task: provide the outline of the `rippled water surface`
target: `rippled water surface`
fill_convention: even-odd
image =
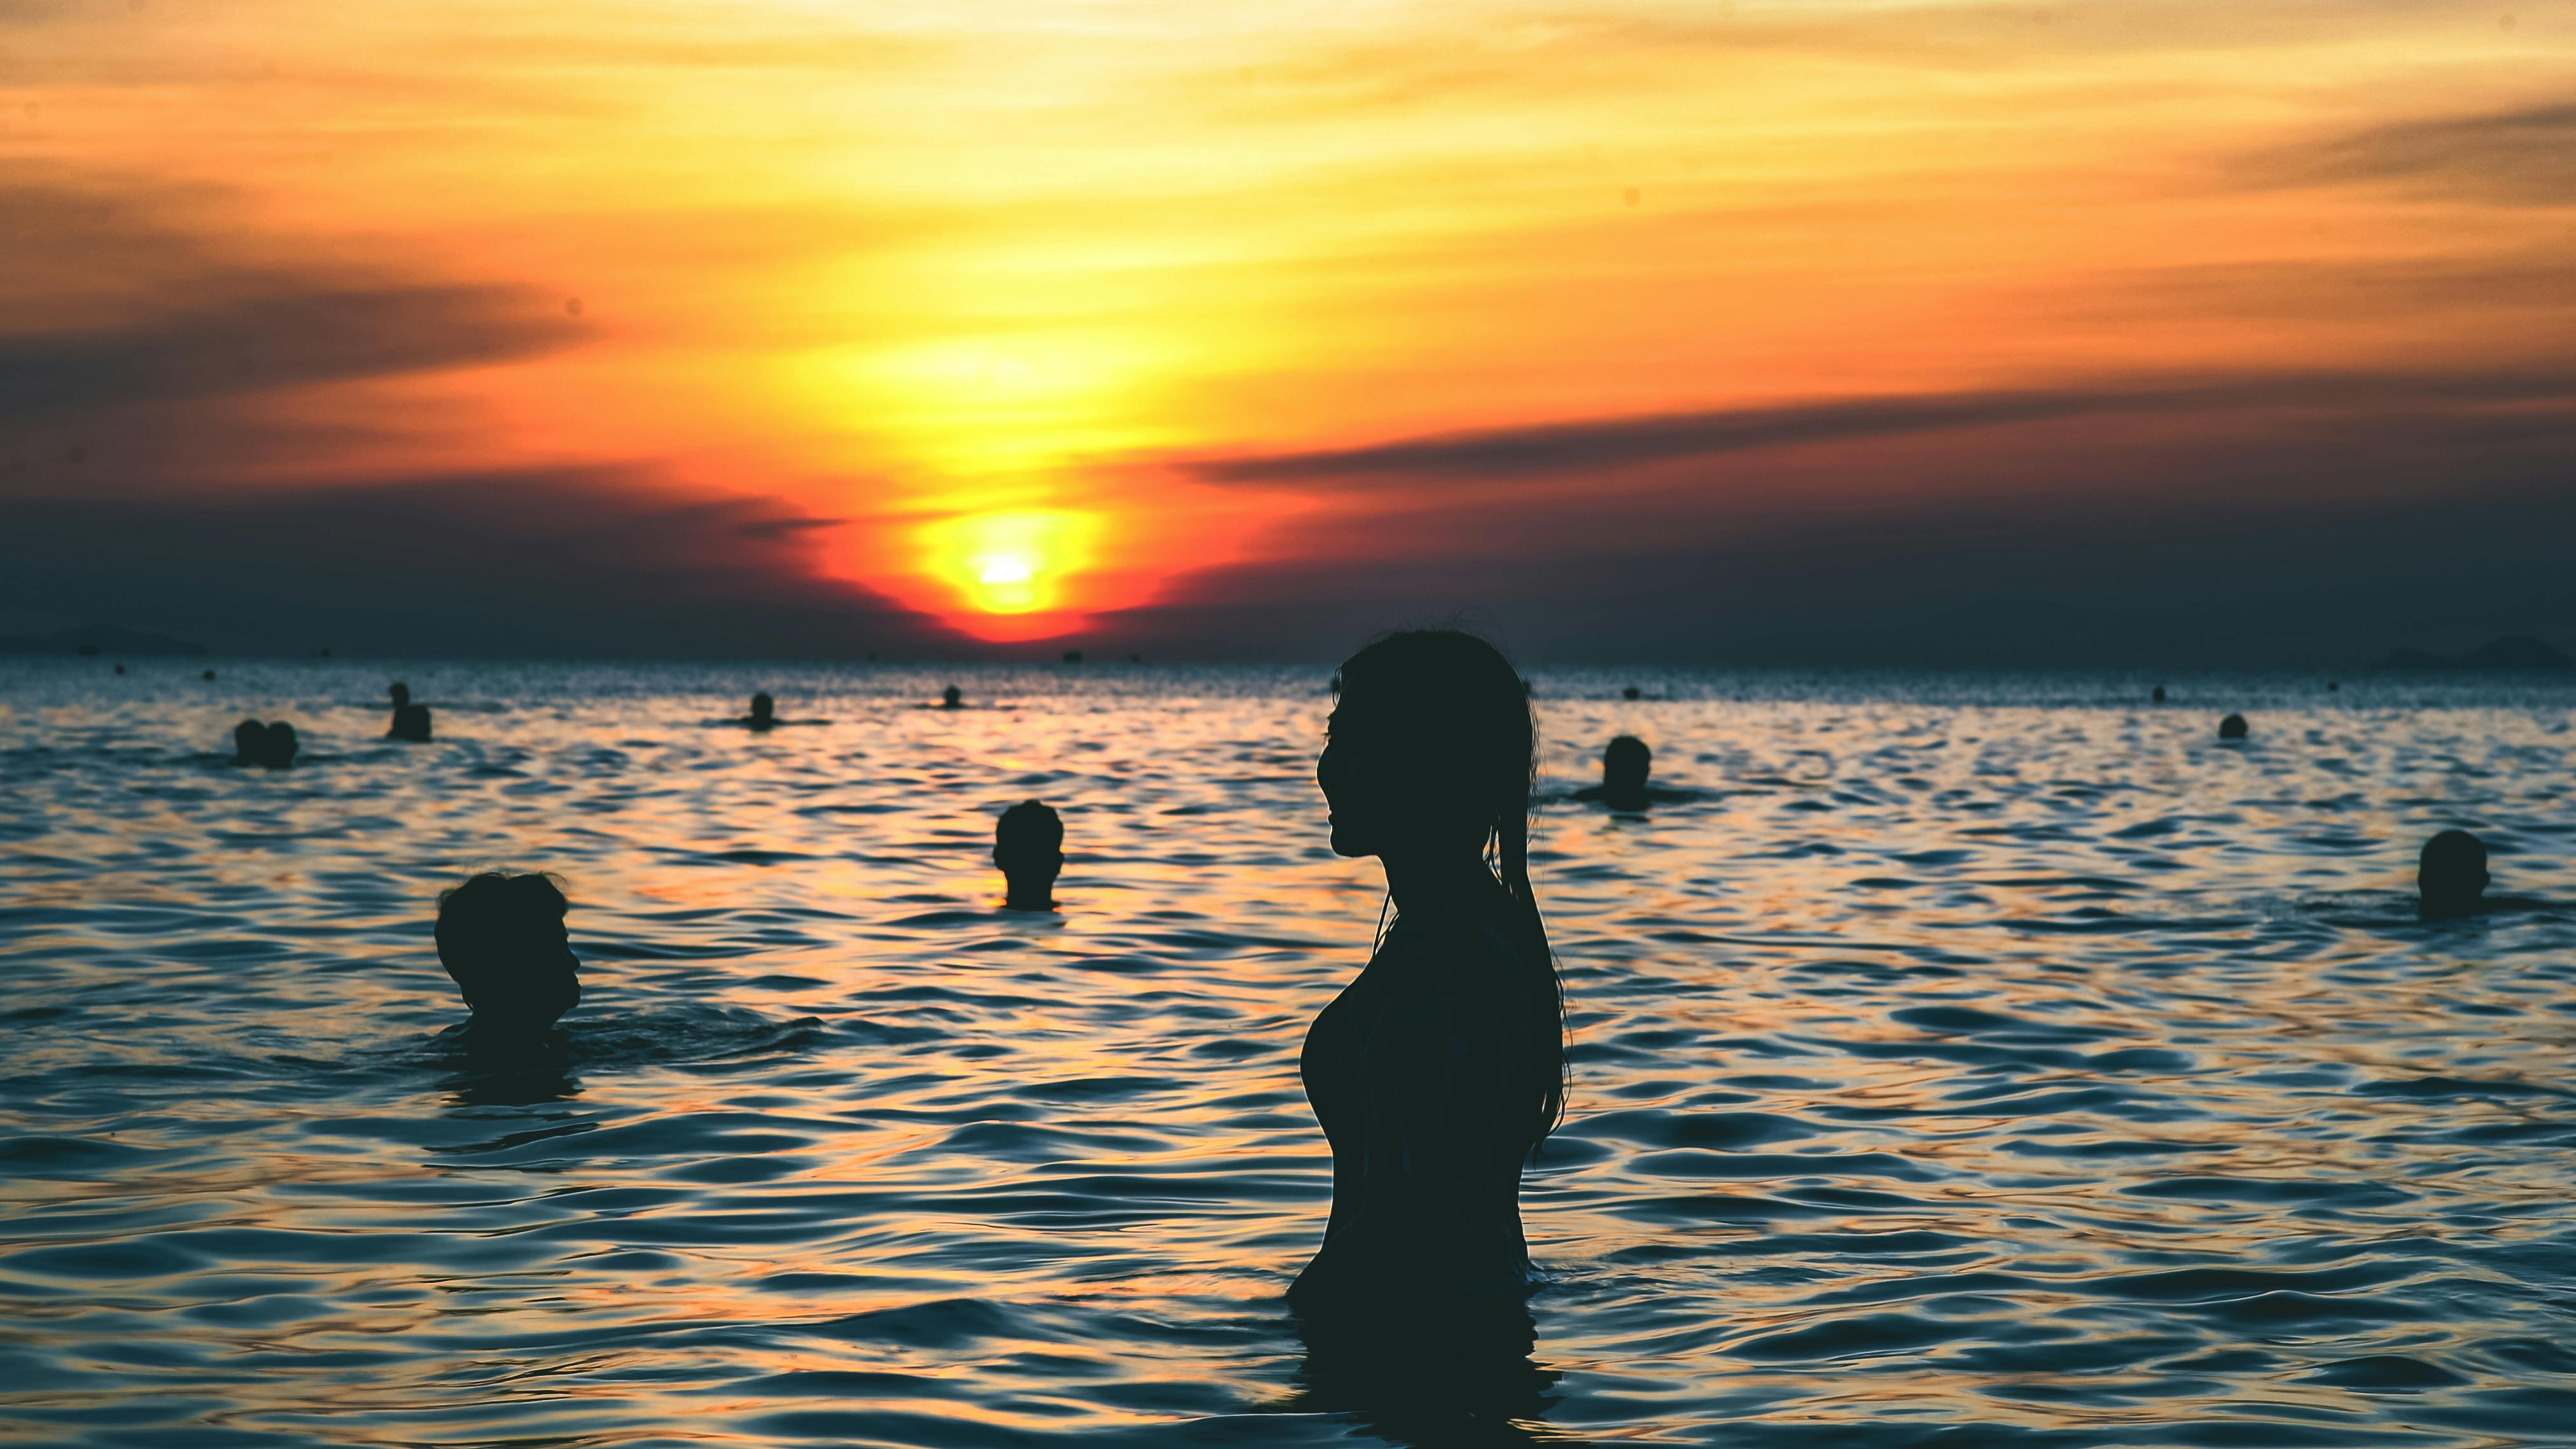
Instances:
[[[14,1438],[161,1445],[749,1442],[940,1446],[1608,1440],[1754,1446],[2467,1445],[2576,1442],[2576,909],[2576,688],[2458,681],[2181,680],[2153,707],[2144,680],[1538,674],[1552,791],[1588,784],[1604,737],[1637,732],[1685,799],[1638,818],[1550,803],[1534,859],[1573,1001],[1573,1110],[1523,1192],[1543,1287],[1530,1352],[1449,1377],[1334,1365],[1279,1300],[1324,1220],[1329,1172],[1294,1066],[1304,1026],[1366,957],[1382,899],[1369,867],[1329,856],[1310,770],[1326,704],[1320,671],[921,671],[405,666],[439,718],[435,744],[381,741],[385,666],[143,663],[15,662],[0,679],[0,1426]],[[439,1037],[461,1014],[428,935],[435,891],[495,861],[554,868],[569,880],[587,993],[560,1059],[493,1067]],[[1034,795],[1064,810],[1071,857],[1056,917],[1002,915],[986,855],[998,810]],[[2501,890],[2541,904],[2456,923],[2419,923],[2408,895],[2419,841],[2454,823],[2488,836]],[[225,734],[243,714],[293,719],[307,758],[282,773],[231,768]],[[713,725],[764,686],[803,724],[763,736]],[[2228,708],[2254,720],[2242,747],[2212,738]],[[918,707],[953,677],[978,708]]]

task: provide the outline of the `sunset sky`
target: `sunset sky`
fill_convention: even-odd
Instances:
[[[2084,3],[1063,3],[563,0],[0,0],[0,634],[109,622],[250,649],[489,653],[945,655],[1082,646],[1170,657],[1330,657],[1377,626],[1466,616],[1529,657],[1843,663],[2309,662],[2521,631],[2576,642],[2576,1],[2088,0]]]

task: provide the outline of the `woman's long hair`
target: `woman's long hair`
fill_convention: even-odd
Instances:
[[[1534,978],[1530,985],[1551,1010],[1548,1029],[1527,1043],[1526,1075],[1535,1090],[1529,1137],[1532,1153],[1562,1119],[1567,1084],[1563,989],[1528,873],[1529,818],[1537,767],[1537,732],[1528,686],[1493,644],[1461,630],[1403,630],[1378,637],[1344,663],[1332,682],[1340,703],[1336,732],[1361,734],[1407,782],[1421,807],[1465,831],[1480,830],[1490,867],[1515,906],[1510,924]]]

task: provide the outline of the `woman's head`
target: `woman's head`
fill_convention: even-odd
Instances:
[[[1524,837],[1536,741],[1526,685],[1494,645],[1453,629],[1390,633],[1369,644],[1343,664],[1333,680],[1337,699],[1317,777],[1331,810],[1333,849],[1346,856],[1481,853],[1490,839]]]

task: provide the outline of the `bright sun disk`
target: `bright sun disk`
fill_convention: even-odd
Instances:
[[[987,586],[1025,584],[1032,579],[1036,571],[1034,563],[1027,556],[1014,554],[990,557],[983,561],[977,577],[979,582]]]
[[[1019,509],[967,514],[937,521],[921,530],[923,572],[952,590],[968,612],[956,620],[971,631],[998,638],[988,622],[1026,616],[1032,626],[1065,606],[1066,583],[1089,567],[1102,521],[1093,514],[1058,509]]]

